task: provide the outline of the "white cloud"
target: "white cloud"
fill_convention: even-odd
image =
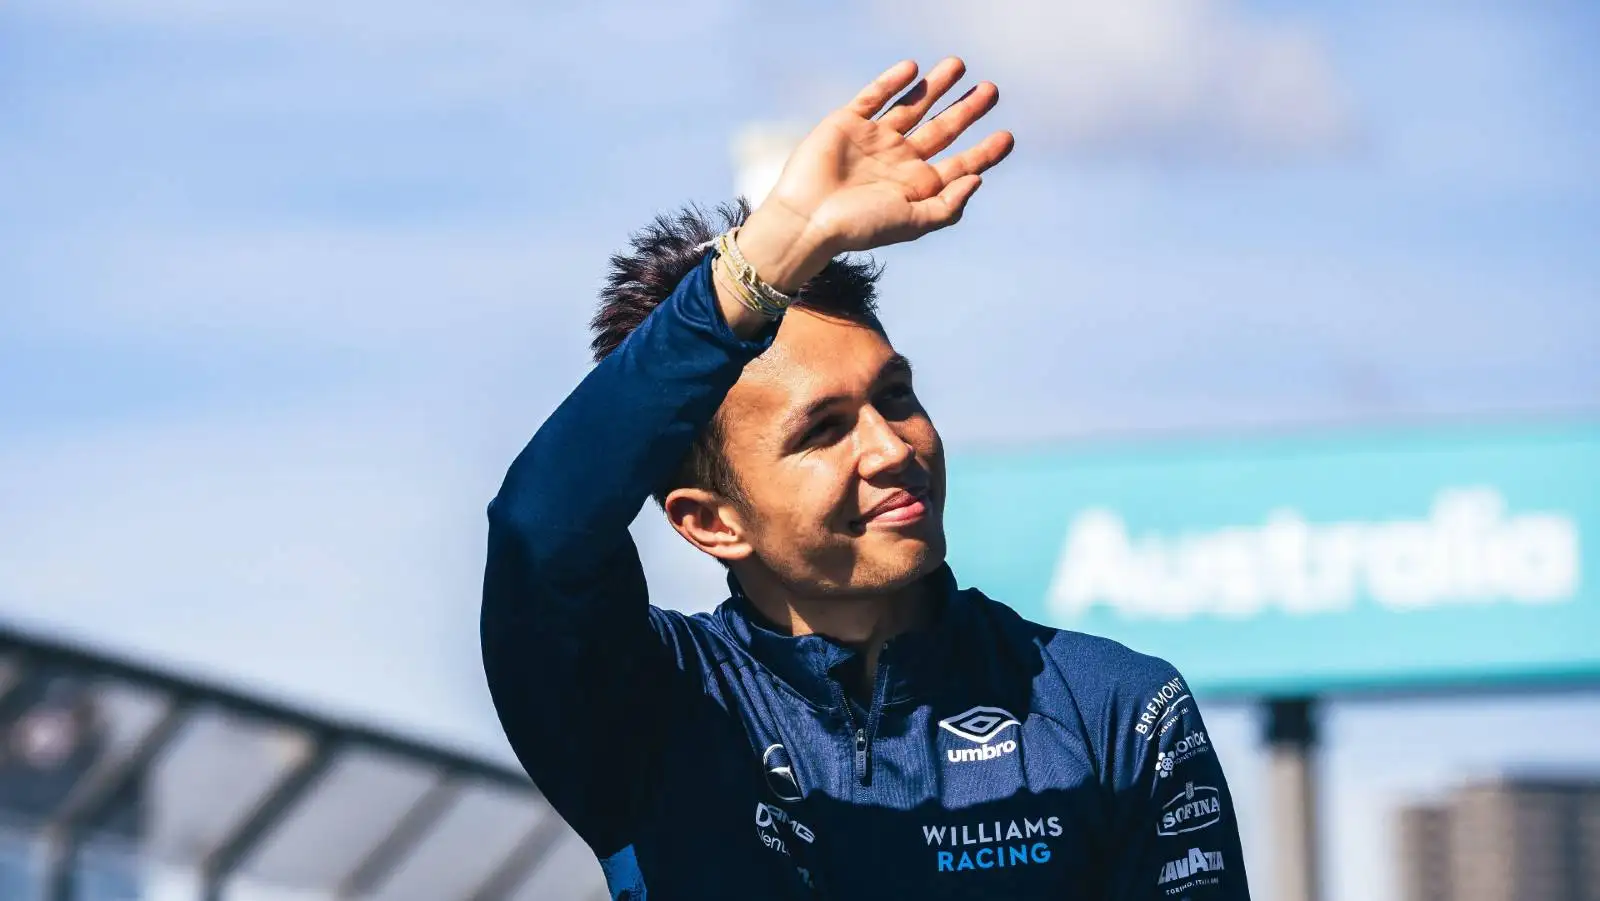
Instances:
[[[1226,159],[1282,158],[1337,150],[1352,135],[1351,113],[1318,36],[1303,27],[1253,18],[1228,0],[1014,0],[993,5],[980,17],[955,0],[911,4],[910,0],[880,0],[880,10],[895,23],[918,23],[944,46],[959,48],[983,68],[973,74],[1000,84],[1004,102],[1025,110],[1015,118],[1028,124],[1029,139],[1090,155]]]

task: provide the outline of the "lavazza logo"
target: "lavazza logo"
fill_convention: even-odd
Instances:
[[[1004,729],[1021,724],[1007,711],[998,707],[978,706],[955,716],[939,721],[939,727],[979,747],[947,749],[947,759],[952,763],[991,760],[1017,751],[1017,743],[1014,739],[994,740]]]
[[[1163,864],[1157,878],[1157,886],[1169,886],[1164,893],[1170,896],[1198,887],[1219,885],[1221,881],[1220,873],[1224,868],[1224,860],[1221,851],[1207,851],[1197,848],[1190,848],[1186,856]]]

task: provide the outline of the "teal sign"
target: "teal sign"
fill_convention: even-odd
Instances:
[[[1175,664],[1199,692],[1251,695],[1489,685],[1600,677],[1600,424],[1282,438],[1032,452],[952,454],[946,519],[952,564],[961,580],[1039,622],[1110,637]]]

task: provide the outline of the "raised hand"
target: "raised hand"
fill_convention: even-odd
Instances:
[[[934,163],[930,162],[996,104],[999,90],[990,82],[981,82],[951,106],[918,127],[932,106],[965,74],[963,61],[950,57],[937,64],[919,83],[884,111],[883,105],[914,82],[918,70],[914,61],[902,61],[884,72],[847,104],[825,117],[791,154],[776,185],[740,235],[739,246],[761,274],[782,291],[795,289],[841,251],[860,251],[911,240],[959,221],[968,200],[981,184],[981,174],[1008,155],[1014,144],[1011,133],[999,130],[965,150]]]

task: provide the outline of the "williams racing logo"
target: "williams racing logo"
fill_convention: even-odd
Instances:
[[[937,872],[954,872],[1048,864],[1052,857],[1050,840],[1062,837],[1064,830],[1059,816],[961,823],[943,825],[922,825],[922,831],[926,844],[935,850],[935,867]]]
[[[1014,739],[994,740],[1006,729],[1021,724],[1007,711],[997,707],[977,706],[955,716],[939,721],[938,727],[978,746],[947,749],[947,759],[952,763],[991,760],[1016,751],[1017,743]]]
[[[1219,822],[1223,816],[1219,790],[1210,786],[1196,786],[1192,781],[1185,785],[1185,790],[1174,797],[1163,807],[1161,818],[1157,828],[1158,835],[1170,836],[1202,830]]]

